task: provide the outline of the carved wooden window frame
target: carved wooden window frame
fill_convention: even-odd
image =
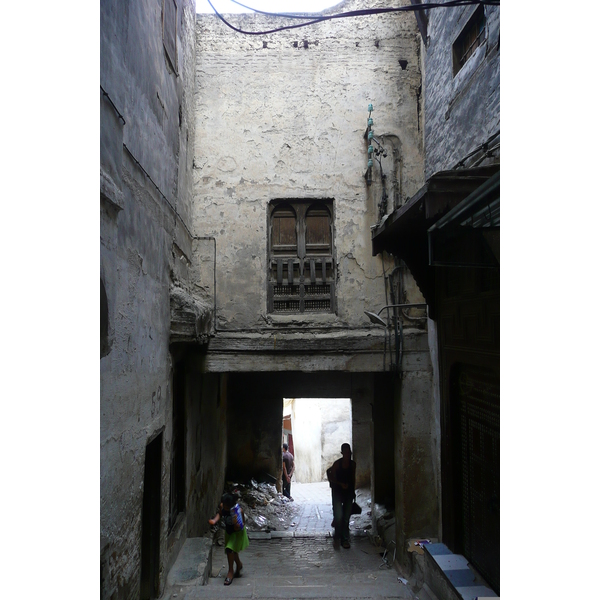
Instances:
[[[308,200],[286,200],[271,200],[268,210],[268,260],[267,289],[268,314],[303,314],[336,313],[336,296],[335,292],[336,272],[334,245],[334,216],[332,199]],[[295,233],[295,241],[292,235],[292,226]],[[294,219],[293,224],[288,221]]]

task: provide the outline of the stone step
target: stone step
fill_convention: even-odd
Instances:
[[[471,566],[464,556],[452,553],[443,543],[424,544],[425,564],[425,582],[440,600],[483,600],[487,598],[498,598],[497,594],[493,591],[485,581]]]
[[[181,549],[174,564],[170,570],[167,579],[167,587],[178,585],[206,585],[211,574],[212,566],[212,559],[213,541],[212,537],[190,538],[187,539]]]

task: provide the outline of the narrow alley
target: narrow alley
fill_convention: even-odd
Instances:
[[[437,6],[404,0],[394,9],[382,0],[346,0],[306,18],[300,14],[202,12],[197,0],[101,0],[100,95],[100,497],[99,576],[101,600],[146,600],[245,597],[427,598],[421,587],[435,600],[469,600],[500,595],[500,137],[499,110],[500,0],[469,0]],[[345,443],[351,447],[353,489],[366,491],[357,499],[364,512],[351,523],[351,548],[333,548],[327,469],[339,458]],[[243,551],[244,575],[224,588],[224,556],[213,518],[224,491],[243,490],[239,504],[247,512],[251,546]],[[294,457],[292,503],[283,496],[285,444]]]
[[[358,490],[357,500],[363,509],[362,515],[354,515],[351,520],[351,549],[344,549],[333,543],[331,524],[333,518],[329,486],[327,481],[309,484],[293,483],[293,509],[282,524],[281,530],[267,531],[249,531],[250,545],[240,556],[243,564],[242,576],[234,579],[233,584],[225,589],[223,584],[226,571],[226,560],[222,548],[215,543],[212,547],[212,568],[205,584],[201,577],[190,578],[190,570],[183,565],[198,564],[203,558],[196,553],[194,557],[182,552],[169,577],[170,582],[163,596],[165,600],[184,600],[234,598],[274,599],[279,598],[329,598],[418,599],[425,600],[431,598],[424,589],[411,589],[410,582],[402,578],[392,564],[393,555],[383,557],[385,550],[370,530],[370,495],[367,489]]]

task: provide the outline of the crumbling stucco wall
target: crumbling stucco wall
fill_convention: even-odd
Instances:
[[[412,361],[405,353],[402,360],[402,372],[394,380],[395,391],[393,417],[394,424],[395,496],[396,540],[399,562],[408,567],[408,557],[406,551],[406,541],[412,537],[437,537],[439,529],[439,454],[433,442],[437,437],[436,417],[437,403],[432,391],[433,375],[426,331],[405,331],[406,336],[416,336],[421,346],[421,351],[415,354]]]
[[[192,114],[195,54],[194,37],[195,7],[193,2],[177,0],[177,73],[166,57],[162,39],[162,2],[146,1],[135,3],[101,0],[101,75],[100,80],[101,134],[100,196],[101,228],[101,280],[106,293],[105,318],[107,322],[107,338],[101,349],[101,597],[122,600],[140,597],[141,534],[145,452],[148,441],[162,432],[160,499],[161,506],[159,584],[162,589],[171,559],[167,538],[172,397],[171,362],[169,351],[170,315],[169,289],[174,284],[188,287],[192,237],[190,232],[192,147],[195,121]]]
[[[187,504],[187,537],[199,537],[209,530],[208,519],[212,518],[219,503],[224,485],[227,454],[227,374],[205,374],[203,366],[204,356],[196,356],[190,363],[190,391],[189,416],[187,423],[187,440],[188,482],[186,487],[188,491]]]
[[[326,480],[326,471],[341,455],[340,450],[342,443],[352,443],[352,411],[350,398],[297,398],[284,400],[284,407],[289,404],[292,418],[292,425],[296,463],[295,472],[295,479],[302,483],[310,483]]]
[[[378,220],[376,200],[365,183],[367,156],[364,137],[369,103],[374,103],[376,131],[393,139],[398,151],[398,183],[402,196],[410,196],[421,186],[423,161],[417,115],[420,89],[419,42],[414,16],[399,14],[379,17],[333,20],[306,29],[259,36],[245,36],[234,32],[211,15],[198,16],[197,39],[196,148],[194,162],[194,226],[217,239],[217,323],[219,330],[262,329],[277,325],[363,328],[369,325],[363,312],[385,304],[381,257],[371,255],[370,228]],[[337,261],[337,315],[328,314],[295,316],[267,314],[267,207],[270,199],[302,199],[334,198],[334,244]],[[274,18],[254,15],[229,15],[231,22],[248,30],[272,29]],[[366,7],[364,2],[347,2],[337,6],[336,10]],[[383,2],[370,2],[366,5],[383,6]]]
[[[199,537],[209,530],[208,519],[212,517],[219,503],[224,485],[227,456],[227,374],[205,374],[204,364],[206,355],[202,348],[191,349],[185,344],[171,345],[171,356],[183,373],[183,385],[185,422],[184,429],[185,442],[184,446],[186,471],[185,476],[185,512],[180,514],[167,539],[165,561],[167,574],[179,551],[188,537]]]
[[[268,379],[256,378],[250,374],[229,374],[228,423],[228,443],[227,480],[246,482],[252,478],[273,483],[281,479],[282,463],[282,450],[281,445],[283,406],[283,396],[275,390]]]
[[[470,152],[500,130],[500,7],[483,6],[486,18],[485,40],[454,76],[452,45],[478,7],[470,6],[429,11],[428,35],[429,43],[426,49],[424,82],[425,94],[425,113],[426,179],[438,171],[452,168]]]
[[[313,398],[305,398],[300,400],[295,400],[292,404],[292,423],[294,438],[294,459],[295,467],[294,476],[295,480],[301,483],[311,483],[321,480],[321,438],[322,428],[320,404],[321,400]]]
[[[321,475],[320,480],[326,481],[326,470],[332,465],[334,461],[341,457],[341,446],[344,442],[353,445],[352,436],[352,404],[351,399],[341,398],[324,399],[320,405],[321,423]]]
[[[356,463],[356,488],[371,486],[371,466],[373,451],[371,440],[372,407],[374,394],[374,374],[353,374],[352,379],[352,458]]]

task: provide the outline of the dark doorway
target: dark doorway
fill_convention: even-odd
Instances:
[[[500,285],[498,269],[439,268],[436,275],[436,302],[439,314],[438,321],[440,359],[442,456],[442,482],[443,540],[453,552],[463,554],[481,574],[496,593],[500,594],[500,462],[499,458],[500,438],[500,370],[499,293]]]
[[[500,383],[497,371],[466,365],[458,365],[454,372],[451,386],[452,400],[457,408],[460,446],[457,450],[457,461],[456,466],[460,483],[460,501],[458,518],[461,525],[458,537],[465,555],[497,591],[500,586],[500,409],[499,405]]]
[[[152,600],[159,597],[160,527],[161,472],[163,436],[162,432],[146,446],[145,460],[142,517],[141,556],[141,577],[140,596],[141,600]]]
[[[172,450],[171,455],[170,484],[169,531],[173,528],[180,513],[185,512],[185,442],[186,418],[185,410],[186,374],[184,361],[179,361],[174,365],[173,380]]]

